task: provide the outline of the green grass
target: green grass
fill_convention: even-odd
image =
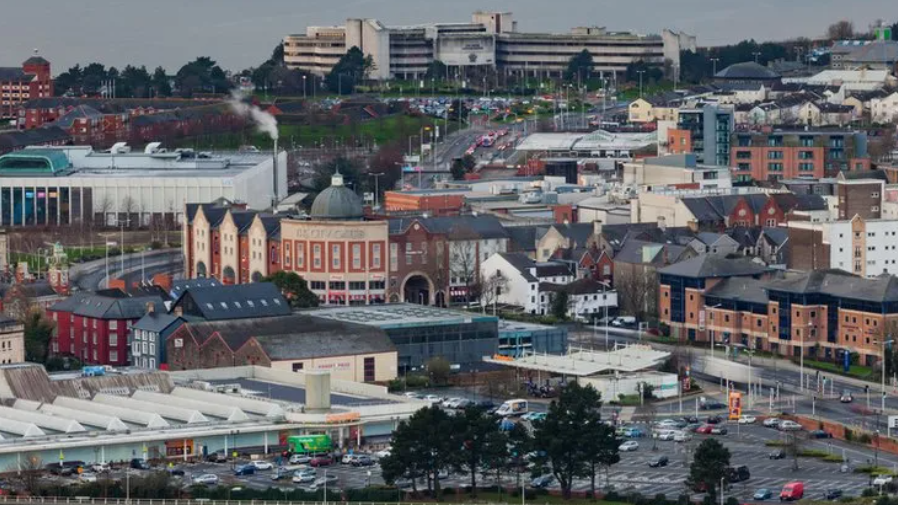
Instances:
[[[853,471],[855,473],[861,473],[875,475],[894,475],[894,472],[890,469],[886,467],[869,465],[856,467]]]
[[[643,84],[643,96],[647,97],[661,92],[673,90],[673,83],[669,81],[661,81],[663,82],[652,84]],[[639,86],[637,84],[628,89],[621,89],[618,94],[618,100],[632,101],[639,97]]]
[[[772,447],[783,447],[788,445],[788,443],[784,441],[778,440],[769,440],[765,442],[765,446]]]
[[[805,366],[840,375],[845,375],[862,379],[871,379],[874,375],[874,370],[870,367],[859,365],[851,365],[848,373],[846,374],[843,367],[839,364],[804,359],[804,364]]]

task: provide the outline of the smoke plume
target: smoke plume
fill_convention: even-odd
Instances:
[[[238,91],[234,91],[228,101],[231,108],[240,116],[250,119],[255,125],[258,131],[266,134],[273,140],[277,140],[279,135],[277,121],[275,117],[271,114],[246,101],[244,94]]]

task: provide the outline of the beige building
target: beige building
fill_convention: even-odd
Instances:
[[[625,186],[638,186],[650,190],[669,186],[695,189],[718,188],[732,188],[731,170],[725,166],[718,166],[698,164],[695,154],[675,154],[665,156],[640,159],[623,164],[623,181]]]
[[[5,364],[20,363],[25,361],[24,336],[24,326],[13,319],[4,316],[0,316],[0,365]]]
[[[358,382],[386,382],[397,378],[397,351],[393,350],[385,352],[366,353],[336,356],[326,356],[294,360],[272,361],[271,368],[279,370],[296,371],[329,371],[334,379]],[[366,368],[368,374],[366,378]]]
[[[677,124],[679,117],[679,106],[658,101],[654,101],[650,98],[639,98],[630,103],[628,110],[629,122],[646,123],[657,121],[670,121]]]

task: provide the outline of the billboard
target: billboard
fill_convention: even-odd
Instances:
[[[448,66],[470,66],[495,65],[495,37],[491,34],[460,34],[456,35],[446,34],[440,34],[437,43],[435,59],[439,60]]]
[[[741,417],[742,409],[742,393],[738,392],[730,392],[729,397],[728,410],[729,414],[728,418],[731,420],[737,420]]]

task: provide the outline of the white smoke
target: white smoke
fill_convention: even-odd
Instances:
[[[251,120],[259,131],[268,135],[271,139],[276,141],[279,135],[278,126],[276,118],[271,114],[250,103],[245,101],[245,94],[235,90],[228,101],[231,108],[239,115],[247,118]]]

